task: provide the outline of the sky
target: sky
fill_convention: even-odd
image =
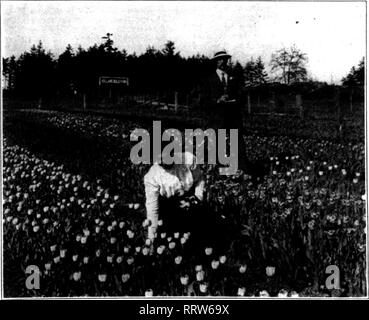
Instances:
[[[76,49],[80,44],[84,48],[103,41],[102,37],[108,32],[113,34],[114,45],[120,49],[126,49],[128,53],[143,53],[150,44],[160,50],[168,40],[174,41],[177,50],[184,56],[191,56],[200,53],[211,57],[216,52],[224,49],[232,55],[232,60],[244,64],[251,58],[260,56],[268,67],[272,53],[277,50],[294,45],[308,56],[307,68],[310,76],[317,81],[337,82],[348,73],[352,66],[356,66],[365,54],[366,26],[366,2],[290,2],[216,1],[74,1],[1,1],[1,42],[2,56],[19,55],[41,40],[45,48],[58,56],[69,43]]]

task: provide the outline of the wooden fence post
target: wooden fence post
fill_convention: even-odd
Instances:
[[[178,92],[175,92],[174,96],[174,100],[175,112],[179,111],[178,110]]]
[[[337,85],[335,92],[335,107],[337,111],[338,130],[337,135],[338,138],[341,139],[343,134],[343,128],[344,124],[342,111],[341,108],[341,102],[340,89]]]
[[[273,90],[272,94],[272,98],[269,105],[269,113],[273,113],[271,112],[275,110],[276,101],[275,103],[275,93]]]
[[[83,97],[83,109],[86,110],[86,95],[84,92]]]
[[[342,109],[341,111],[340,94],[340,90],[338,86],[337,85],[335,92],[335,107],[337,111],[337,116],[339,123],[341,120],[341,113]]]
[[[248,91],[247,98],[247,102],[248,114],[251,114],[251,101],[250,94]]]
[[[301,94],[297,94],[296,97],[296,107],[297,107],[299,111],[299,115],[302,120],[304,117],[304,110],[302,101],[302,97]]]

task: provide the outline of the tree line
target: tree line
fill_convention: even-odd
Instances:
[[[125,49],[121,50],[114,46],[111,33],[107,33],[101,44],[95,44],[86,49],[79,46],[76,50],[69,45],[57,59],[51,51],[46,51],[41,41],[22,54],[18,58],[14,56],[3,58],[3,73],[6,83],[4,94],[14,97],[37,99],[41,97],[67,97],[77,93],[84,93],[91,96],[99,91],[99,76],[123,76],[129,78],[131,91],[145,93],[164,91],[189,91],[195,86],[197,82],[211,72],[214,67],[211,58],[199,54],[188,57],[184,57],[176,50],[174,41],[167,41],[162,49],[156,49],[150,45],[143,54],[137,55],[136,53],[128,54]],[[271,75],[266,72],[265,64],[261,57],[251,58],[244,66],[237,61],[230,66],[230,71],[244,88],[253,88],[272,83],[281,83],[288,86],[309,81],[307,69],[307,55],[295,47],[281,49],[272,54],[270,64]],[[357,67],[353,67],[348,75],[342,81],[342,85],[350,87],[363,85],[364,80],[364,59]]]

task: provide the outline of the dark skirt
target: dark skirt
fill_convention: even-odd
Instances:
[[[161,226],[159,232],[163,231],[168,233],[181,232],[181,233],[190,232],[191,234],[190,238],[193,245],[198,246],[209,246],[226,249],[227,245],[228,231],[227,223],[215,213],[210,211],[205,202],[192,203],[188,208],[180,208],[180,200],[188,200],[188,197],[173,197],[168,199],[163,197],[159,197],[159,219],[163,219],[163,226]]]

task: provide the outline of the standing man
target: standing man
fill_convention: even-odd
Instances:
[[[246,170],[246,149],[243,137],[244,131],[242,104],[242,84],[231,76],[230,72],[229,63],[231,56],[225,51],[218,51],[212,59],[215,69],[202,83],[198,88],[199,102],[200,107],[205,111],[209,118],[211,126],[215,129],[238,129],[238,168],[242,170]]]

